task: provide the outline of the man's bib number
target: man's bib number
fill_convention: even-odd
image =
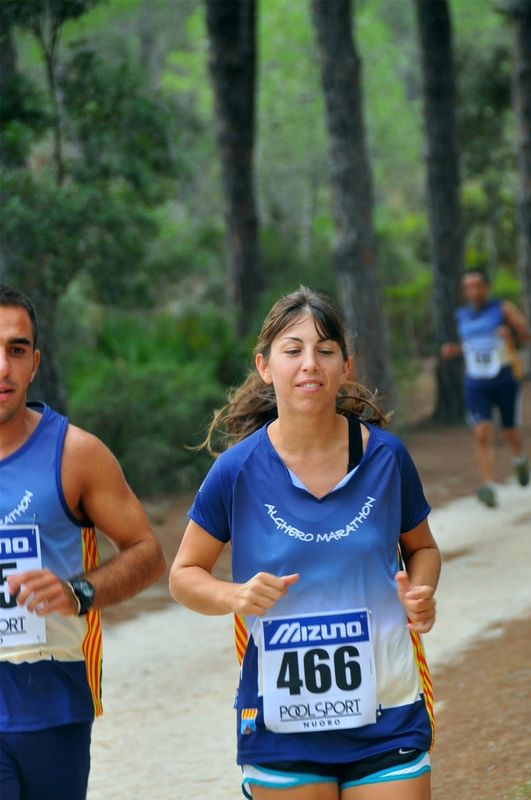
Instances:
[[[499,373],[502,365],[501,361],[500,352],[503,344],[498,337],[488,337],[474,340],[464,343],[464,353],[466,364],[467,373],[470,377],[478,379],[496,377]]]
[[[0,529],[0,647],[8,647],[21,645],[46,643],[46,624],[44,618],[30,611],[24,606],[18,606],[15,597],[10,596],[6,579],[7,575],[32,570],[42,569],[42,563],[39,532],[38,525],[2,525]]]
[[[306,732],[359,727],[376,722],[376,679],[368,611],[364,609],[312,615],[302,615],[261,620],[261,662],[265,724],[268,729],[278,733]]]

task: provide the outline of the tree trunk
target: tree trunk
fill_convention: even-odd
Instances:
[[[513,93],[517,132],[517,150],[519,177],[518,214],[519,240],[519,268],[522,285],[522,298],[524,310],[528,319],[531,320],[531,2],[527,0],[513,4],[512,11],[514,34],[513,72]]]
[[[229,309],[233,315],[237,334],[244,335],[251,330],[260,294],[264,286],[258,239],[258,222],[254,191],[253,156],[255,124],[256,29],[256,0],[206,0],[207,24],[210,46],[210,58],[209,63],[215,98],[218,143],[221,159],[227,235],[228,297]]]
[[[459,152],[456,115],[456,98],[450,15],[447,0],[415,0],[421,51],[426,138],[428,194],[433,274],[433,313],[437,353],[444,342],[459,340],[454,315],[457,288],[464,265],[464,240],[462,214],[460,200]],[[462,364],[457,360],[443,361],[439,359],[436,372],[437,397],[433,417],[444,424],[462,423],[464,412],[463,381]]]
[[[392,370],[388,328],[384,310],[378,267],[376,239],[373,223],[373,196],[372,179],[366,148],[363,114],[360,60],[356,51],[352,30],[353,22],[350,0],[312,0],[313,19],[318,39],[329,141],[334,219],[336,234],[335,255],[340,302],[349,328],[356,334],[355,343],[357,378],[373,391],[377,388],[387,409],[396,405],[396,394]]]

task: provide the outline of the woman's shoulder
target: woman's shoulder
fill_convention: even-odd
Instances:
[[[367,422],[365,422],[369,429],[370,433],[370,439],[375,445],[380,444],[386,447],[398,456],[409,451],[401,438],[395,433],[386,428],[381,427]]]
[[[219,469],[230,469],[234,467],[239,467],[254,452],[265,442],[265,425],[238,442],[232,445],[217,456],[215,464],[219,465]]]

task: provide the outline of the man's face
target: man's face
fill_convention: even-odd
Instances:
[[[39,351],[33,349],[34,343],[30,318],[25,308],[0,306],[0,425],[4,424],[14,418],[19,414],[24,413],[27,389],[33,379],[39,363],[40,355]]]
[[[473,273],[464,276],[462,280],[462,286],[464,297],[475,307],[479,308],[486,302],[490,289],[489,283],[486,282],[483,275],[479,273]]]

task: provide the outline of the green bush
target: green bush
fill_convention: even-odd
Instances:
[[[431,300],[432,278],[430,269],[426,267],[417,273],[415,278],[406,283],[384,287],[385,307],[390,327],[392,356],[399,373],[404,369],[410,360],[431,355],[433,351],[432,311]]]
[[[64,370],[69,392],[72,421],[95,434],[107,444],[119,460],[129,482],[135,492],[144,497],[161,492],[174,492],[198,485],[212,462],[207,453],[190,450],[203,440],[214,410],[225,403],[226,387],[240,381],[245,370],[245,346],[235,341],[227,321],[219,312],[206,311],[180,318],[145,312],[131,313],[117,310],[79,319],[80,330],[85,337],[86,345],[64,350]],[[90,319],[95,327],[91,330]]]
[[[99,370],[93,364],[71,398],[71,417],[73,422],[92,432],[104,441],[117,457],[133,490],[144,498],[162,492],[175,492],[197,486],[213,461],[206,453],[193,451],[187,448],[197,446],[203,439],[214,409],[223,404],[226,395],[221,385],[205,365],[199,362],[171,366],[163,363],[131,364],[124,361],[114,363],[105,360],[99,362]]]

